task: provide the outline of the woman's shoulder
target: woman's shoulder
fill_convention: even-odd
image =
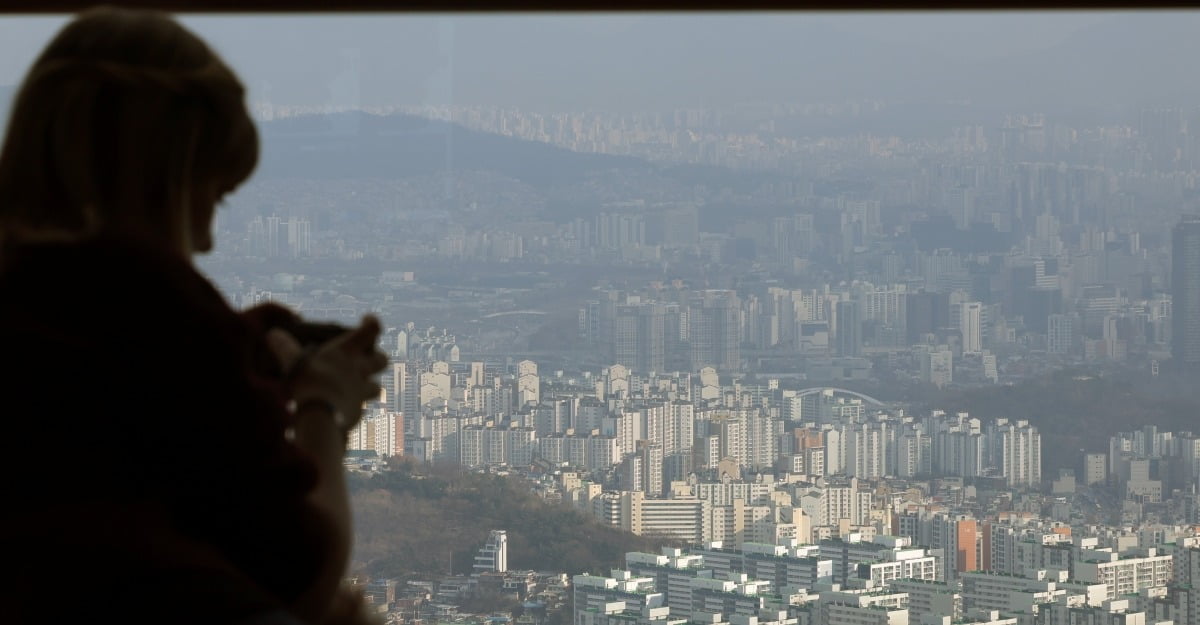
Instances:
[[[36,338],[54,337],[56,344],[71,345],[77,350],[121,347],[121,353],[162,352],[166,350],[232,345],[242,340],[243,324],[220,292],[184,258],[137,239],[106,236],[75,240],[5,241],[0,246],[0,323],[6,327],[0,335],[11,340],[36,351]]]
[[[190,263],[179,255],[171,253],[167,247],[145,238],[119,234],[100,234],[85,236],[26,235],[10,233],[0,237],[0,269],[7,273],[19,270],[37,269],[48,270],[65,266],[83,273],[103,271],[115,266],[138,267],[148,270],[178,271],[190,267]]]
[[[224,301],[211,283],[198,272],[189,260],[155,242],[132,236],[106,234],[75,238],[36,238],[7,236],[0,240],[0,286],[8,299],[24,294],[53,301],[65,297],[72,298],[87,306],[123,306],[130,303],[152,300],[160,304],[168,304],[173,300],[194,305],[203,301],[215,305]]]
[[[308,625],[307,623],[296,618],[292,614],[285,610],[280,609],[266,612],[238,622],[236,625]]]

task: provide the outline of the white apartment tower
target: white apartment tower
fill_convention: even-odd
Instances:
[[[538,404],[540,395],[540,382],[537,364],[529,360],[524,360],[518,363],[517,386],[517,398],[519,407]]]
[[[505,530],[492,530],[489,534],[487,541],[476,556],[473,567],[476,572],[497,572],[502,573],[507,571],[507,538]]]
[[[982,328],[982,302],[965,302],[958,305],[958,317],[959,327],[962,337],[962,354],[981,354],[983,349],[982,340],[983,333]]]
[[[1002,470],[1009,486],[1028,486],[1035,487],[1041,484],[1041,439],[1037,428],[1022,420],[1011,423],[1006,419],[998,419],[990,430],[993,456],[993,465]]]

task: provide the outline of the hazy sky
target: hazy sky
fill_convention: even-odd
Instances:
[[[1125,75],[1161,67],[1158,56],[1171,59],[1164,72],[1184,71],[1195,64],[1197,13],[1038,12],[966,13],[621,14],[473,16],[185,16],[183,21],[212,43],[244,77],[254,100],[300,105],[495,104],[552,110],[595,108],[654,109],[761,101],[832,101],[852,97],[943,97],[1010,98],[1012,90],[1026,88],[1035,100],[1041,85],[1052,91],[1067,81],[1080,101],[1133,95],[1121,89]],[[1,17],[0,22],[0,85],[16,83],[37,51],[63,22],[62,18]],[[1139,93],[1174,89],[1174,85],[1144,84],[1154,77],[1128,76]],[[1170,80],[1192,80],[1191,71]]]

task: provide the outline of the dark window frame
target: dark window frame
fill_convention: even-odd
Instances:
[[[1200,8],[1199,0],[1154,0],[1148,3],[1139,3],[1126,0],[1043,0],[1031,3],[1018,0],[900,0],[893,2],[881,0],[531,0],[125,0],[113,4],[129,7],[151,8],[180,13],[298,13],[389,12],[526,12],[559,11],[698,11],[799,10],[869,10],[880,11],[941,10],[1095,10],[1118,9],[1175,9]],[[51,14],[74,13],[98,4],[79,0],[4,0],[0,5],[0,14]]]

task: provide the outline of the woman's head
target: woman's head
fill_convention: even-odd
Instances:
[[[156,237],[188,253],[211,248],[211,217],[219,199],[247,179],[258,161],[258,135],[245,107],[243,86],[230,69],[201,40],[166,15],[152,12],[103,8],[83,13],[62,29],[32,65],[16,97],[0,157],[0,228],[69,235],[116,231]]]

